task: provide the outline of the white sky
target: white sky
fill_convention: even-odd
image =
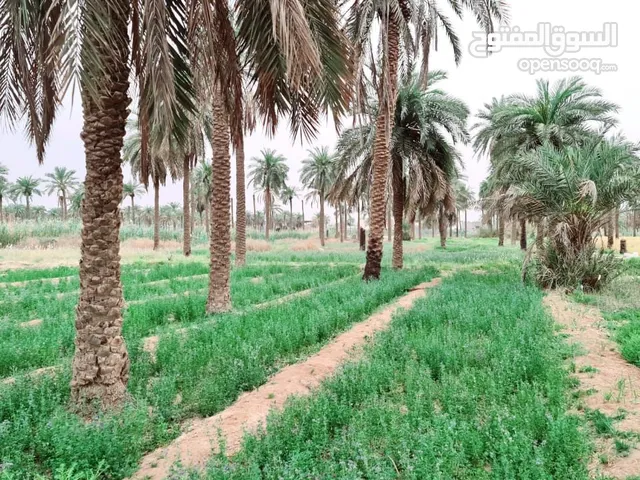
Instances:
[[[601,31],[605,22],[616,22],[618,26],[618,47],[590,48],[574,54],[565,54],[562,58],[600,58],[606,63],[618,65],[618,72],[605,72],[598,75],[589,72],[580,74],[589,84],[601,88],[606,99],[620,104],[620,127],[630,140],[640,141],[640,97],[638,93],[640,32],[636,22],[640,15],[640,2],[633,0],[541,0],[533,1],[511,0],[511,27],[518,27],[523,31],[534,31],[541,21],[573,31]],[[469,126],[475,122],[474,115],[491,97],[514,93],[533,93],[535,86],[535,79],[541,77],[554,80],[574,75],[566,72],[552,72],[533,75],[518,70],[517,63],[520,58],[548,58],[543,50],[536,48],[506,48],[501,52],[485,59],[474,58],[467,51],[473,37],[471,33],[478,30],[471,16],[467,15],[464,21],[453,21],[462,42],[464,54],[460,67],[455,66],[450,48],[442,35],[438,51],[432,54],[430,68],[448,71],[449,79],[438,84],[440,88],[464,100],[472,111]],[[9,181],[25,175],[42,177],[56,166],[65,166],[76,170],[81,179],[85,175],[83,146],[79,137],[82,119],[81,105],[77,100],[72,110],[69,105],[59,112],[43,166],[38,166],[34,151],[20,130],[13,132],[0,131],[1,152],[0,161],[10,168]],[[259,131],[247,139],[245,146],[247,163],[264,148],[272,148],[287,157],[290,168],[289,182],[299,187],[299,169],[309,147],[317,145],[335,146],[337,135],[332,124],[328,121],[319,132],[316,142],[307,145],[292,141],[285,124],[274,138],[269,138]],[[470,147],[462,147],[467,180],[475,192],[486,175],[487,160],[476,158]],[[161,188],[161,203],[182,202],[181,182]],[[56,206],[55,197],[34,198],[34,203],[52,207]],[[139,205],[152,205],[153,196],[151,191],[137,201]],[[247,192],[247,207],[251,209],[251,188]],[[125,181],[130,179],[129,168],[125,167]],[[235,179],[232,177],[232,196],[235,196]],[[300,211],[300,202],[295,202],[294,211]],[[305,213],[313,211],[308,204]]]

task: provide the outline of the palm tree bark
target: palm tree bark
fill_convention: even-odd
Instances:
[[[294,230],[294,223],[293,216],[292,205],[293,197],[289,198],[290,206],[290,229],[293,230]]]
[[[302,218],[302,229],[304,232],[305,228],[305,223],[304,206],[304,199],[301,200]]]
[[[154,231],[153,246],[153,250],[159,250],[159,230],[160,216],[159,193],[160,185],[159,178],[153,178],[154,198]]]
[[[524,218],[520,220],[520,246],[521,250],[526,251],[527,249],[527,237],[526,218],[525,220]]]
[[[134,200],[134,196],[130,194],[131,206],[132,220],[132,224],[135,224],[135,213]]]
[[[29,221],[30,219],[30,196],[25,196],[26,202],[26,217]]]
[[[271,223],[271,192],[268,186],[265,192],[265,236],[266,240],[269,240],[269,234]]]
[[[441,201],[439,208],[438,222],[440,238],[440,244],[442,248],[446,248],[447,231],[447,227],[446,222],[447,221],[444,208],[444,205]]]
[[[544,234],[544,219],[539,219],[539,220],[536,227],[537,231],[536,232],[536,247],[539,251],[543,248]]]
[[[319,193],[320,200],[319,233],[321,246],[324,247],[325,245],[325,199],[324,189],[321,189]]]
[[[334,210],[335,218],[335,238],[338,239],[340,235],[340,229],[341,217],[339,220],[338,210],[338,206],[336,205]]]
[[[183,253],[187,258],[191,253],[191,232],[190,225],[191,227],[190,210],[190,170],[192,158],[192,154],[184,155],[183,162]]]
[[[612,249],[614,245],[615,240],[614,237],[615,233],[614,222],[615,214],[616,213],[612,212],[609,214],[608,222],[607,235],[607,248]]]
[[[464,212],[464,237],[467,238],[467,209],[465,209]]]
[[[212,209],[211,222],[210,251],[210,274],[209,291],[206,310],[208,314],[230,311],[231,307],[230,286],[231,254],[230,211],[230,194],[231,168],[229,151],[230,135],[228,119],[219,87],[216,87],[213,96],[212,117],[213,115],[212,144],[213,155],[212,164],[212,192],[211,205]]]
[[[511,222],[511,244],[515,246],[517,234],[517,225],[515,221],[513,219]]]
[[[387,231],[387,241],[390,242],[392,241],[392,209],[389,202],[388,204],[387,202],[386,209],[386,217],[385,224]]]
[[[393,199],[392,210],[393,208],[393,219],[394,223],[393,238],[392,269],[403,269],[403,234],[402,227],[404,211],[404,188],[402,174],[402,159],[395,156],[392,160],[392,177]]]
[[[619,231],[619,227],[620,219],[619,221],[620,215],[620,210],[618,206],[615,210],[614,218],[614,222],[615,238],[618,239],[620,238]]]
[[[505,223],[504,214],[501,208],[498,212],[498,239],[499,237],[498,246],[501,246],[500,247],[504,246],[505,232]]]
[[[245,181],[245,163],[244,140],[244,135],[239,135],[238,142],[236,146],[235,158],[236,162],[236,235],[235,266],[244,266],[246,262],[246,204]]]
[[[81,257],[79,268],[80,295],[76,313],[75,353],[72,364],[71,398],[77,405],[98,403],[105,407],[117,406],[125,399],[130,363],[122,332],[122,309],[124,304],[120,274],[119,238],[120,220],[120,203],[122,198],[123,178],[121,167],[121,154],[130,99],[127,95],[129,74],[128,53],[128,22],[130,1],[115,0],[104,5],[110,20],[103,25],[115,35],[107,48],[99,49],[107,73],[98,103],[83,89],[83,103],[84,123],[81,137],[84,143],[86,163],[85,193],[82,210]]]
[[[390,158],[389,141],[391,132],[393,128],[393,114],[396,101],[399,52],[399,27],[393,15],[388,16],[387,27],[386,58],[383,59],[382,71],[383,83],[378,95],[380,108],[376,122],[376,131],[374,143],[373,162],[373,175],[370,193],[370,234],[367,249],[365,270],[363,276],[364,280],[379,279],[383,252],[383,243],[386,187]]]

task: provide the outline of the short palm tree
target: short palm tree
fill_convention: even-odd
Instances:
[[[80,217],[82,212],[82,205],[85,193],[83,184],[80,184],[76,189],[71,196],[70,201],[70,209],[72,214]]]
[[[129,197],[131,204],[131,222],[135,224],[135,208],[134,197],[142,195],[144,192],[142,185],[132,180],[123,184],[123,199]]]
[[[305,188],[310,189],[312,198],[317,196],[319,201],[319,236],[321,244],[324,248],[325,242],[325,201],[327,192],[331,187],[334,181],[335,169],[335,156],[329,153],[328,147],[317,147],[308,151],[309,157],[302,162],[301,176],[300,179]]]
[[[515,156],[504,165],[503,172],[510,185],[504,197],[507,208],[512,214],[525,218],[546,218],[549,234],[549,246],[538,253],[540,263],[539,280],[546,287],[554,287],[558,285],[575,287],[577,282],[588,288],[599,288],[606,279],[606,273],[595,269],[594,262],[598,259],[593,255],[595,247],[593,235],[610,221],[611,213],[615,207],[640,195],[640,159],[636,156],[637,146],[616,139],[608,140],[595,137],[578,146],[566,146],[560,149],[548,142],[537,149]]]
[[[62,220],[66,222],[67,216],[67,199],[79,183],[76,176],[76,171],[68,169],[65,167],[55,167],[54,172],[45,174],[45,191],[48,195],[55,194],[57,195],[62,215]]]
[[[30,207],[31,201],[34,195],[40,196],[43,193],[38,188],[41,182],[39,179],[35,179],[31,176],[27,176],[25,177],[19,177],[11,187],[11,193],[17,198],[23,197],[25,199],[26,207],[26,215],[27,219],[30,219]]]
[[[289,168],[286,164],[286,158],[278,153],[274,150],[266,149],[261,151],[261,156],[252,158],[249,173],[250,184],[253,184],[261,193],[264,199],[266,224],[265,229],[265,236],[268,241],[269,235],[270,224],[272,220],[272,206],[275,199],[280,193],[286,184]]]

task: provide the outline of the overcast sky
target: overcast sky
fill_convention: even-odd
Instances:
[[[601,59],[603,63],[617,65],[617,72],[579,73],[588,83],[601,89],[607,99],[620,105],[620,128],[630,140],[640,141],[640,98],[638,83],[640,76],[640,28],[636,25],[640,14],[640,2],[628,0],[545,0],[511,0],[511,28],[519,27],[521,31],[535,31],[541,21],[563,27],[568,31],[603,31],[604,22],[617,23],[618,39],[616,47],[582,49],[579,53],[561,55],[563,59],[580,58]],[[488,58],[475,58],[468,52],[477,28],[468,14],[463,21],[454,21],[455,27],[462,40],[464,55],[460,66],[456,67],[452,59],[452,51],[441,36],[438,52],[433,53],[429,68],[448,71],[449,78],[438,86],[465,101],[474,115],[485,103],[504,94],[534,92],[536,77],[554,80],[574,75],[567,72],[543,72],[533,75],[518,68],[519,59],[549,58],[542,48],[506,48]],[[44,165],[38,166],[35,153],[21,130],[14,132],[0,131],[1,146],[0,161],[10,168],[9,180],[14,181],[18,176],[30,175],[41,177],[56,166],[65,166],[76,170],[81,179],[85,175],[83,146],[79,137],[82,121],[81,106],[77,99],[74,106],[67,105],[59,112],[48,149]],[[299,186],[299,169],[309,147],[319,145],[335,146],[337,135],[332,123],[327,122],[319,132],[317,140],[311,144],[293,143],[285,125],[275,137],[270,138],[259,131],[247,139],[245,145],[247,163],[264,148],[275,149],[287,158],[290,168],[289,180],[292,185]],[[476,192],[487,171],[487,159],[475,157],[471,148],[464,146],[461,150],[465,164],[465,173],[472,188]],[[181,185],[180,181],[161,190],[161,203],[182,202]],[[52,207],[57,205],[54,197],[36,198],[34,203]],[[138,201],[138,205],[151,205],[154,199],[150,191]],[[248,207],[251,208],[251,188],[247,192]],[[125,181],[130,179],[129,169],[125,167]],[[232,178],[232,194],[235,198],[235,179]],[[301,211],[297,201],[294,210]],[[470,125],[475,122],[472,115]]]

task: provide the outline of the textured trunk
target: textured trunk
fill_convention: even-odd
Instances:
[[[62,215],[63,221],[66,221],[67,219],[67,207],[66,196],[65,192],[62,192],[62,196],[61,200],[62,204]]]
[[[447,230],[447,226],[446,221],[447,221],[444,209],[444,204],[441,203],[439,207],[438,224],[439,228],[440,240],[440,244],[442,248],[446,248]]]
[[[322,188],[319,193],[320,199],[319,198],[320,203],[319,226],[319,233],[321,246],[324,247],[325,245],[325,207],[324,209],[325,204],[324,191]]]
[[[120,224],[119,206],[122,198],[123,178],[121,167],[121,154],[130,99],[127,95],[129,74],[128,59],[128,34],[127,23],[130,2],[122,0],[106,2],[104,7],[110,21],[102,25],[114,33],[113,40],[107,49],[99,49],[108,76],[101,83],[99,103],[82,91],[84,122],[81,137],[84,143],[86,164],[85,193],[82,210],[81,257],[79,268],[80,294],[76,314],[75,354],[72,365],[71,398],[78,405],[86,405],[98,402],[103,408],[119,405],[125,398],[130,363],[122,332],[122,310],[124,303],[120,278],[119,234]]]
[[[236,266],[243,266],[246,262],[246,204],[245,181],[245,167],[244,136],[242,135],[239,139],[235,154],[236,166],[236,252],[235,262]]]
[[[271,195],[270,188],[267,187],[265,194],[265,236],[266,240],[269,240],[269,232],[271,225]]]
[[[498,246],[504,246],[505,232],[505,226],[504,215],[501,209],[498,213]]]
[[[225,312],[231,309],[230,280],[231,261],[230,256],[231,251],[230,216],[230,191],[231,169],[229,149],[230,135],[228,120],[219,88],[215,87],[212,110],[213,121],[212,136],[212,148],[213,152],[212,165],[212,204],[210,250],[210,277],[208,298],[206,309],[208,314]]]
[[[133,224],[135,224],[135,213],[134,196],[132,195],[130,196],[131,202],[132,222]]]
[[[30,213],[30,198],[29,196],[25,196],[26,202],[26,218],[29,220],[31,218]]]
[[[304,206],[304,200],[301,200],[301,204],[302,218],[302,229],[304,232],[305,228],[305,223]]]
[[[390,242],[392,241],[392,210],[390,201],[389,201],[386,206],[386,217],[385,224],[387,231],[387,241]]]
[[[232,231],[235,227],[234,222],[233,201],[233,198],[230,198],[230,215],[231,229]]]
[[[615,240],[614,237],[615,233],[614,222],[615,213],[611,212],[609,215],[607,231],[607,248],[612,249],[614,245]]]
[[[338,239],[340,235],[340,227],[339,223],[340,223],[338,212],[338,207],[337,205],[334,209],[335,221],[335,238]]]
[[[153,246],[153,250],[158,250],[159,246],[159,234],[160,212],[159,195],[160,183],[158,178],[153,178],[154,196],[154,231]]]
[[[404,190],[402,174],[402,158],[392,158],[392,174],[393,204],[392,202],[394,230],[393,231],[393,241],[392,268],[397,269],[402,269],[403,265],[403,233],[402,229],[404,210]]]
[[[618,239],[620,238],[619,231],[619,227],[620,221],[619,216],[620,218],[620,210],[621,209],[617,208],[615,209],[614,222],[615,238]]]
[[[191,252],[191,231],[190,224],[191,226],[190,197],[190,170],[192,158],[191,155],[185,155],[183,161],[183,252],[184,256],[190,256]]]
[[[511,244],[515,246],[517,234],[517,225],[515,221],[513,219],[511,222]]]
[[[386,56],[383,60],[382,70],[383,86],[379,92],[379,101],[380,109],[376,123],[376,130],[373,155],[373,175],[370,193],[370,233],[367,249],[365,270],[363,276],[364,280],[376,279],[380,277],[381,264],[383,252],[383,231],[386,200],[385,195],[390,158],[389,143],[390,136],[393,126],[393,115],[396,100],[399,51],[399,28],[393,16],[389,16],[387,28]]]
[[[537,224],[536,229],[536,247],[539,251],[543,248],[544,234],[544,220],[540,219]]]
[[[448,223],[449,227],[449,237],[452,238],[453,236],[453,224],[451,220],[451,218],[447,218]]]
[[[360,206],[360,200],[358,197],[356,206],[357,210],[357,230],[359,236],[360,234],[361,225]]]
[[[521,219],[520,222],[520,246],[521,250],[526,250],[527,248],[527,236],[526,219]]]

